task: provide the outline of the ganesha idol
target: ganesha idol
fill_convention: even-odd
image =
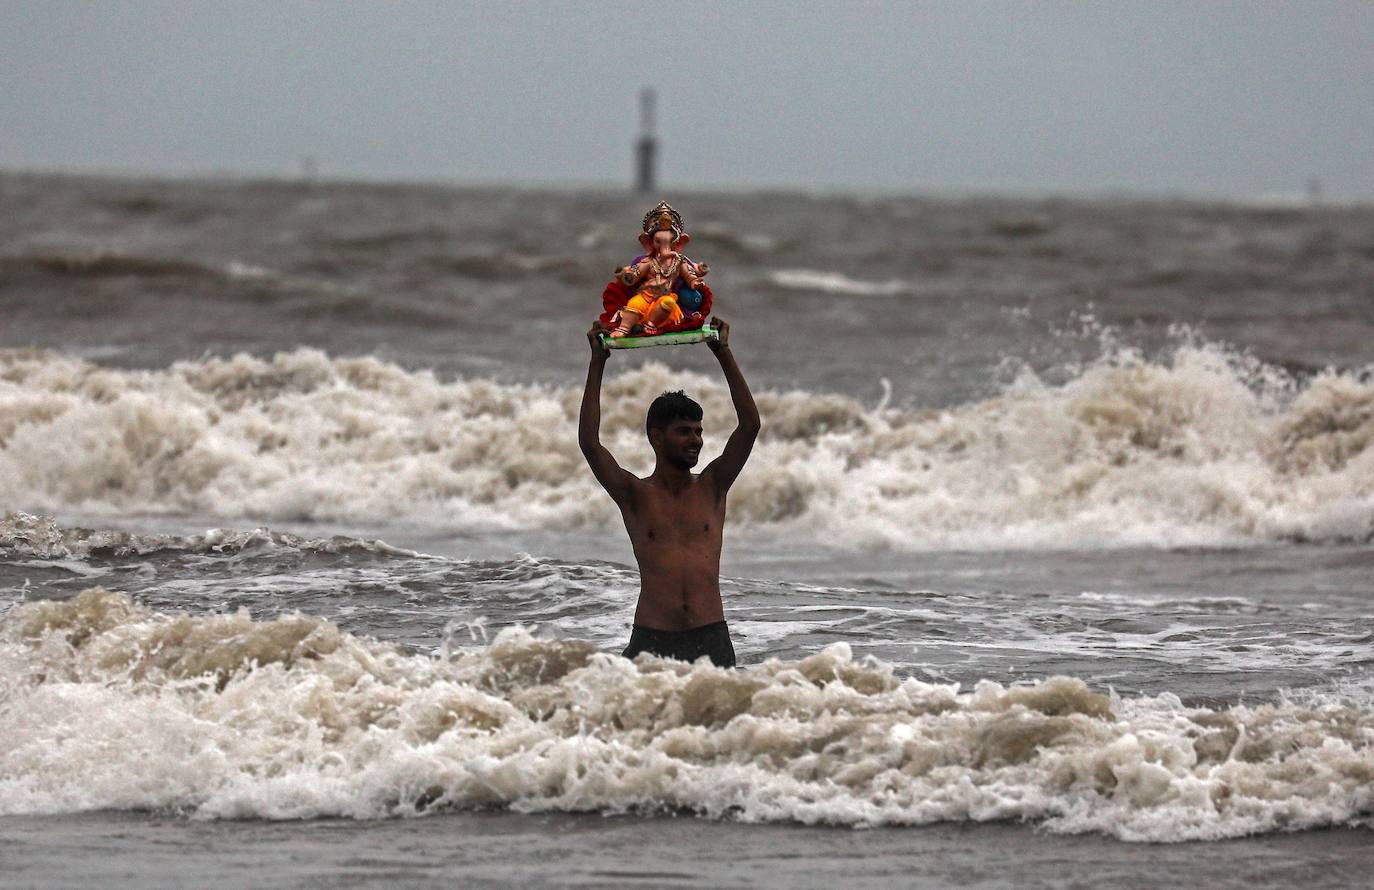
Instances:
[[[602,324],[610,330],[610,337],[617,339],[640,334],[647,336],[702,328],[713,301],[710,289],[702,280],[708,270],[706,263],[696,263],[680,252],[690,239],[684,228],[680,214],[664,201],[644,216],[639,242],[647,252],[615,271],[615,277],[603,293]]]

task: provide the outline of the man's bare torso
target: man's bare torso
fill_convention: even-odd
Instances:
[[[725,514],[725,498],[718,496],[708,477],[688,474],[688,482],[676,491],[652,477],[636,480],[620,510],[640,569],[641,589],[634,624],[660,630],[681,631],[724,620],[719,584],[719,570]]]
[[[698,654],[709,654],[714,664],[734,665],[734,657],[724,625],[719,576],[727,493],[746,462],[760,429],[758,410],[729,347],[729,324],[717,318],[711,321],[718,338],[708,344],[724,374],[738,422],[721,452],[698,476],[691,472],[702,452],[702,408],[681,392],[665,393],[655,399],[646,416],[646,433],[655,454],[655,470],[643,480],[624,470],[600,441],[600,390],[606,359],[610,352],[600,340],[606,328],[596,323],[587,334],[592,353],[579,416],[578,443],[596,479],[619,507],[640,569],[641,591],[635,615],[635,632],[676,634],[720,624],[721,650],[707,649],[692,655],[698,641],[685,648],[659,640],[636,649],[691,660]]]

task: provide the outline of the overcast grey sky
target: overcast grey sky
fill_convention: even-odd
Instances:
[[[579,185],[629,182],[640,87],[659,89],[663,184],[673,188],[756,187],[922,191],[1096,192],[1126,190],[1246,195],[1300,192],[1316,177],[1331,197],[1374,198],[1374,2],[842,2],[392,2],[0,0],[0,164],[2,168],[291,175],[305,154],[317,156],[323,175]]]

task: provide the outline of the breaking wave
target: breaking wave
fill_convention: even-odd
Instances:
[[[774,659],[744,671],[642,658],[634,663],[577,641],[540,640],[521,630],[505,630],[489,646],[428,657],[343,632],[326,620],[300,615],[255,622],[245,612],[196,616],[152,611],[119,594],[94,587],[70,601],[16,605],[0,622],[0,814],[32,814],[107,809],[172,811],[203,818],[379,817],[497,806],[523,811],[645,812],[683,809],[709,817],[859,826],[921,824],[939,821],[1033,820],[1056,832],[1102,832],[1128,841],[1178,841],[1357,823],[1374,811],[1374,711],[1350,701],[1190,709],[1173,696],[1128,698],[1103,695],[1070,676],[1010,687],[983,680],[970,690],[897,677],[886,662],[853,658],[844,643],[796,661]]]
[[[770,272],[766,280],[771,284],[785,290],[811,291],[848,296],[893,296],[910,293],[912,289],[910,285],[900,280],[877,282],[855,279],[840,273],[802,269],[786,269]]]
[[[198,535],[143,534],[117,530],[60,527],[52,518],[15,511],[0,517],[0,556],[7,558],[51,560],[85,560],[92,557],[119,558],[169,552],[231,554],[288,551],[320,553],[365,552],[395,556],[418,557],[422,554],[396,547],[379,540],[368,541],[341,535],[324,538],[310,538],[263,528],[244,530],[214,528]]]
[[[934,548],[1062,548],[1128,546],[1241,546],[1278,541],[1368,541],[1374,531],[1374,382],[1367,373],[1329,371],[1304,381],[1213,344],[1185,341],[1159,361],[1119,348],[1056,384],[1025,370],[994,398],[936,411],[867,405],[843,396],[796,391],[758,393],[765,427],[750,464],[730,494],[733,521],[763,532],[851,547]],[[236,518],[332,521],[394,519],[474,527],[614,529],[619,519],[584,467],[574,434],[580,389],[467,379],[448,382],[369,357],[344,359],[303,348],[271,358],[209,358],[146,372],[104,368],[60,353],[0,351],[0,485],[8,508],[37,512],[167,510]],[[733,413],[721,382],[651,363],[608,379],[603,395],[603,439],[632,472],[651,469],[641,425],[645,406],[659,391],[686,386],[706,407],[708,452],[721,447]]]

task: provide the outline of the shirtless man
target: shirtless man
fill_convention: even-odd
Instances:
[[[724,618],[719,585],[719,569],[727,492],[746,462],[760,428],[760,418],[751,393],[729,348],[729,324],[714,318],[720,339],[708,342],[726,377],[738,421],[721,455],[696,476],[692,473],[702,446],[702,408],[682,393],[664,393],[651,405],[646,422],[647,436],[655,454],[655,469],[643,480],[623,469],[599,440],[601,381],[609,352],[599,339],[605,328],[598,323],[587,333],[592,352],[579,420],[579,444],[596,478],[619,507],[640,569],[641,586],[630,643],[622,655],[632,658],[642,651],[689,661],[706,654],[716,666],[732,667],[736,660]]]

